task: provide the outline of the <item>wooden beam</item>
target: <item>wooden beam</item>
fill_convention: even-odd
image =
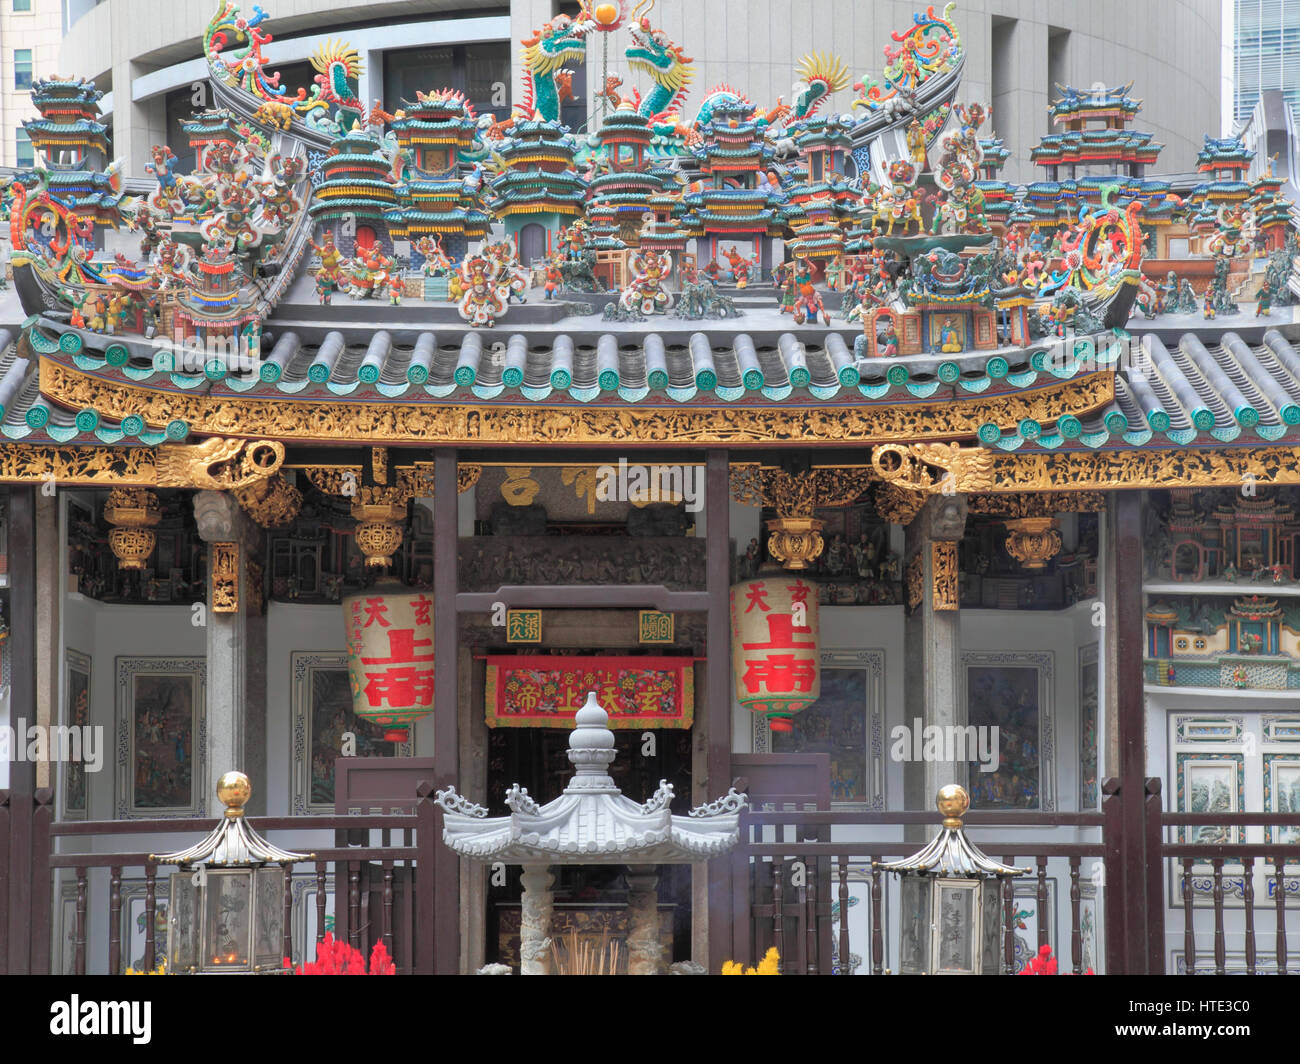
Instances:
[[[494,592],[460,593],[456,595],[456,608],[458,613],[489,613],[501,602],[509,607],[556,608],[651,608],[664,612],[706,612],[711,603],[710,592],[674,592],[661,585],[543,585],[531,586],[503,585]]]
[[[438,789],[459,784],[458,740],[457,575],[458,526],[457,521],[457,455],[455,449],[438,449],[434,458],[434,646],[435,668],[434,701],[434,774]],[[438,856],[434,867],[434,971],[438,974],[459,974],[459,859],[438,840],[435,844]]]

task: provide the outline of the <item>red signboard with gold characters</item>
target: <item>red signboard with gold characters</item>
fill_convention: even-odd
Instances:
[[[434,667],[432,597],[422,592],[408,592],[396,583],[389,590],[383,584],[343,600],[351,692],[356,716],[384,727],[386,741],[407,742],[409,724],[433,711]]]
[[[686,657],[519,656],[487,656],[486,717],[489,727],[570,727],[577,710],[584,704],[588,692],[594,691],[601,706],[608,712],[610,728],[689,728],[693,720],[693,658]]]
[[[773,731],[791,731],[790,717],[811,705],[820,695],[820,661],[817,586],[804,578],[776,573],[762,575],[731,587],[732,655],[737,701],[751,711],[766,714]]]

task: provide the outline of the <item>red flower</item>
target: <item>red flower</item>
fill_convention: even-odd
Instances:
[[[361,952],[345,942],[335,940],[332,933],[327,933],[317,947],[316,960],[299,966],[294,973],[301,975],[367,975]],[[376,942],[371,954],[369,974],[390,975],[396,974],[395,967],[381,939]]]
[[[1019,974],[1024,975],[1058,975],[1058,962],[1052,955],[1052,951],[1050,945],[1044,945],[1039,948],[1038,954],[1028,962]],[[1083,974],[1090,975],[1096,974],[1089,967]]]

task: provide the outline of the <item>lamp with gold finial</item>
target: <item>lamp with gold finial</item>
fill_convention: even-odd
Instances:
[[[900,875],[900,969],[903,974],[1001,974],[1002,881],[1029,873],[1030,869],[1003,865],[984,854],[965,835],[963,819],[970,806],[969,792],[955,783],[940,788],[935,802],[943,818],[940,834],[918,853],[900,860],[873,863],[873,867]]]
[[[251,782],[243,772],[231,771],[221,776],[215,792],[225,807],[224,815],[209,835],[189,849],[149,857],[152,863],[178,866],[170,880],[170,893],[167,971],[177,974],[268,974],[285,972],[284,913],[285,867],[316,856],[282,850],[261,837],[245,819],[245,808],[252,794]]]

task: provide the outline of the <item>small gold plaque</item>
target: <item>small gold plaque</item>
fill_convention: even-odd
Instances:
[[[508,609],[506,616],[507,643],[541,643],[542,609]]]
[[[671,613],[667,613],[651,610],[641,610],[639,614],[639,642],[643,644],[672,644],[674,640],[674,617]]]

